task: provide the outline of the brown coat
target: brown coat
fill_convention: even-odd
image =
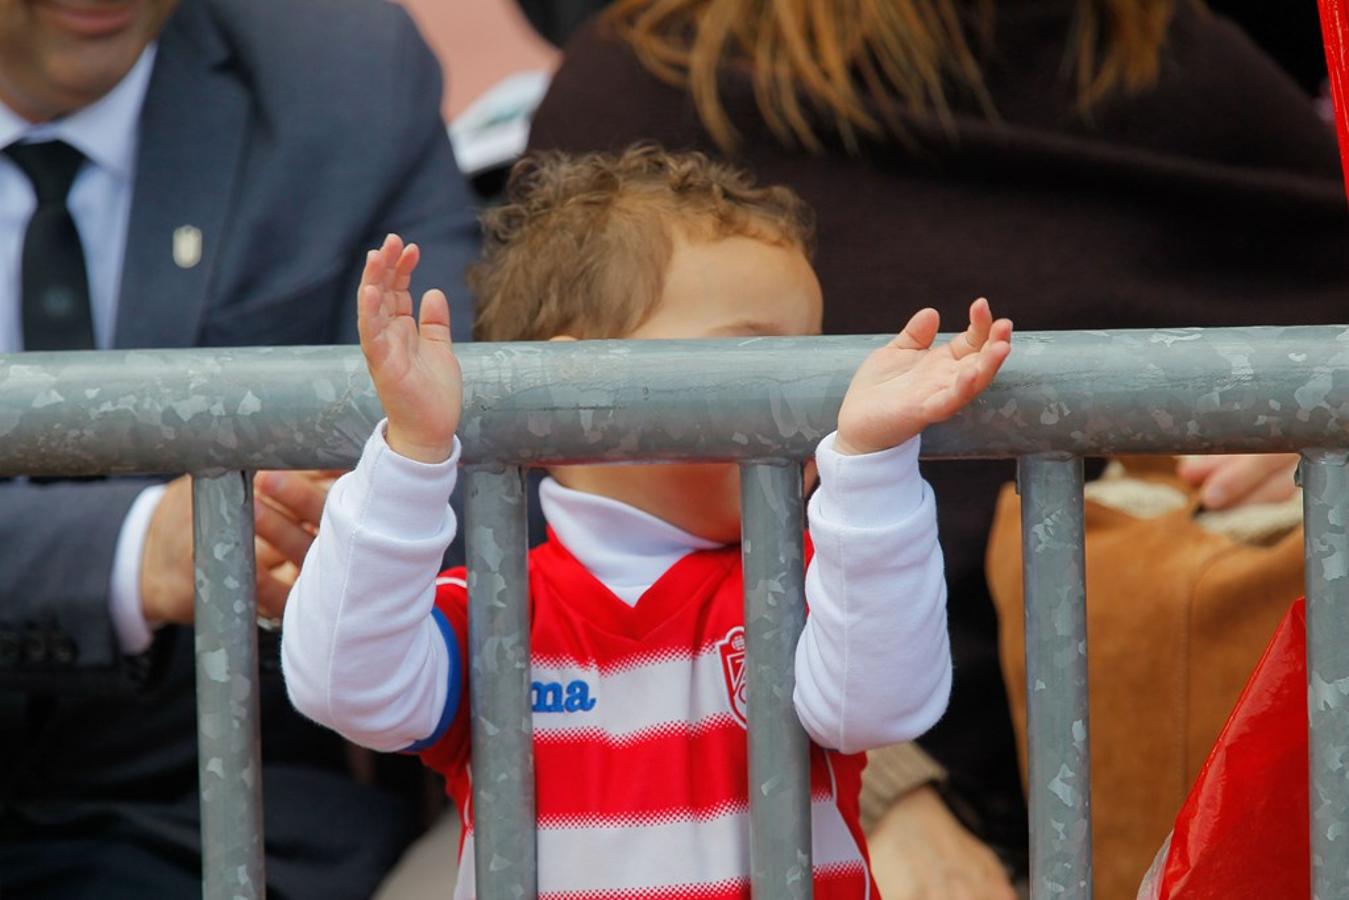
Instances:
[[[1176,476],[1169,457],[1131,461],[1125,487],[1147,482],[1170,489],[1181,505],[1156,516],[1132,510],[1125,495],[1089,497],[1085,505],[1088,669],[1094,876],[1096,900],[1134,900],[1143,876],[1172,827],[1173,821],[1271,636],[1303,589],[1303,550],[1298,503],[1242,509],[1248,520],[1258,518],[1278,524],[1258,543],[1230,537],[1231,528],[1196,520],[1197,498]],[[1027,718],[1024,611],[1022,586],[1020,504],[1010,485],[1001,494],[987,561],[989,585],[1000,616],[1002,659],[1024,778]]]

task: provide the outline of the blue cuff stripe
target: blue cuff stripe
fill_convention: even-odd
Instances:
[[[459,706],[461,693],[460,674],[461,665],[459,644],[451,624],[439,608],[433,608],[432,615],[441,632],[449,657],[449,670],[446,700],[439,720],[433,732],[429,737],[411,744],[400,752],[417,753],[434,746],[444,735],[453,720]]]

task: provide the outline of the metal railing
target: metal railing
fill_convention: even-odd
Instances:
[[[534,896],[536,885],[523,467],[559,463],[719,459],[741,463],[749,677],[752,887],[757,899],[811,896],[807,745],[791,704],[792,651],[803,620],[800,462],[831,428],[852,370],[881,337],[832,338],[470,345],[459,348],[467,388],[460,431],[466,475],[477,891],[488,900]],[[924,457],[1018,457],[1023,514],[1033,898],[1089,897],[1092,890],[1081,456],[1127,453],[1302,452],[1306,511],[1312,876],[1317,899],[1349,897],[1349,537],[1349,326],[1022,334],[996,383],[959,417],[924,434]],[[0,358],[0,475],[195,472],[196,640],[205,897],[259,897],[264,892],[250,469],[350,466],[380,413],[362,358],[354,347],[18,354]]]

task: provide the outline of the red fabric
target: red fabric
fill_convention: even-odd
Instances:
[[[1297,600],[1275,633],[1219,737],[1177,819],[1162,878],[1159,900],[1199,900],[1203,898],[1278,898],[1284,900],[1310,898],[1307,689],[1304,602]]]
[[[685,888],[657,888],[588,892],[540,892],[537,900],[741,900],[749,895],[749,879],[738,879],[717,884]],[[856,894],[858,880],[855,872],[846,869],[840,870],[817,867],[815,875],[815,896],[841,896]]]
[[[1325,47],[1341,157],[1345,173],[1346,190],[1349,191],[1349,0],[1320,0],[1322,30]]]
[[[583,852],[593,856],[598,882],[604,882],[605,856],[625,852],[624,832],[679,823],[701,823],[748,811],[747,737],[742,696],[736,692],[743,650],[743,590],[740,547],[690,553],[669,569],[632,607],[614,595],[550,534],[550,540],[530,553],[531,659],[535,684],[586,682],[590,708],[533,710],[537,824],[545,832],[594,833]],[[865,754],[846,755],[811,745],[811,805],[837,808],[832,836],[816,835],[815,889],[818,900],[858,900],[879,895],[870,881],[858,799]],[[688,883],[638,889],[551,891],[547,882],[552,861],[540,857],[540,896],[560,900],[683,900],[749,900],[747,870],[718,881],[698,880],[698,862],[690,859]],[[464,813],[465,835],[472,833],[468,684],[467,664],[460,672],[465,690],[452,724],[442,740],[420,754],[423,762],[446,777],[448,791]],[[461,662],[467,660],[467,595],[463,568],[444,573],[438,581],[436,605],[447,617],[460,643]],[[601,728],[590,712],[608,708],[629,711]]]

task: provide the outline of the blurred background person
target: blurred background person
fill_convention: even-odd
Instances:
[[[405,12],[376,0],[334,4],[320,0],[114,0],[96,5],[58,0],[0,0],[0,351],[337,343],[355,340],[354,294],[361,251],[396,229],[422,244],[426,283],[453,287],[476,250],[476,228],[440,115],[441,72]],[[187,479],[5,480],[0,489],[0,889],[4,897],[188,898],[201,895],[193,658],[190,487]],[[344,744],[292,711],[281,685],[275,634],[261,637],[263,782],[269,895],[280,898],[366,898],[416,829],[416,816],[402,800],[350,777]],[[260,482],[259,534],[274,539],[264,550],[259,604],[275,616],[286,590],[267,565],[302,557],[308,538],[298,520],[316,520],[322,489],[300,474],[277,474]],[[458,334],[470,334],[471,311],[462,291],[452,292]],[[371,122],[397,140],[362,141]]]
[[[825,330],[834,333],[886,333],[914,303],[935,305],[950,322],[969,297],[987,294],[1024,330],[1316,323],[1341,320],[1349,281],[1348,226],[1334,139],[1303,90],[1236,26],[1192,0],[780,0],[623,0],[572,39],[535,120],[530,147],[571,151],[616,150],[638,140],[723,154],[765,180],[789,184],[816,208],[819,221],[816,264],[825,293]],[[888,896],[987,896],[1006,887],[1000,876],[958,875],[985,871],[978,843],[953,827],[948,809],[1020,871],[1026,862],[1026,819],[997,657],[996,624],[983,576],[984,548],[998,487],[1014,475],[1011,461],[930,463],[946,555],[956,679],[951,710],[922,743],[951,772],[943,807],[918,794],[901,800],[871,833],[878,879],[891,852],[924,872],[919,890],[880,882]],[[957,835],[917,854],[912,835]]]
[[[474,0],[470,2],[445,3],[440,0],[401,0],[419,25],[441,63],[449,85],[442,104],[459,166],[482,198],[491,199],[502,189],[509,166],[524,152],[531,118],[560,59],[560,51],[533,27],[515,0]],[[575,14],[580,3],[556,0]],[[540,11],[551,14],[555,3],[551,0]]]

